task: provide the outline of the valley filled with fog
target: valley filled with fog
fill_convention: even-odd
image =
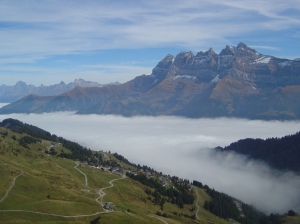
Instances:
[[[300,177],[291,172],[283,172],[270,169],[267,165],[262,162],[250,160],[243,156],[232,153],[225,153],[217,152],[211,148],[219,146],[224,146],[243,138],[259,138],[280,137],[300,131],[300,121],[265,121],[223,118],[213,119],[190,119],[179,117],[138,117],[128,118],[110,115],[76,115],[70,112],[61,112],[59,113],[37,114],[20,114],[0,115],[0,121],[6,118],[14,118],[26,123],[34,125],[57,135],[76,142],[90,149],[116,152],[124,156],[131,162],[142,165],[146,165],[164,173],[192,180],[197,180],[217,190],[228,194],[255,206],[266,213],[284,213],[291,209],[300,212]]]

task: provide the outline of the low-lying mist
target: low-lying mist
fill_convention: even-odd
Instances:
[[[137,164],[149,166],[166,174],[174,175],[191,180],[197,180],[219,191],[226,193],[254,206],[267,213],[284,213],[291,209],[300,212],[300,177],[292,172],[275,171],[262,162],[251,160],[243,156],[230,152],[218,152],[212,149],[217,146],[224,146],[243,138],[256,138],[281,137],[288,134],[293,134],[300,130],[300,123],[296,121],[285,121],[287,122],[220,118],[216,119],[191,119],[176,117],[140,117],[128,118],[110,115],[75,115],[71,113],[50,113],[48,114],[32,114],[28,115],[22,114],[0,115],[0,120],[11,117],[30,124],[37,126],[57,135],[76,142],[93,150],[101,150],[115,152],[124,156],[130,161]]]

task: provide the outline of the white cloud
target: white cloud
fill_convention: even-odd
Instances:
[[[0,115],[0,120],[8,117],[12,117],[27,123],[35,125],[58,135],[77,142],[94,150],[101,150],[115,152],[123,155],[132,162],[150,166],[167,174],[175,175],[192,180],[197,180],[218,190],[227,193],[255,206],[268,213],[273,212],[285,213],[291,208],[300,212],[299,190],[300,184],[300,177],[291,172],[285,173],[273,170],[261,162],[254,161],[233,153],[217,153],[209,149],[219,145],[224,146],[243,138],[258,138],[279,137],[299,131],[300,127],[299,121],[286,122],[274,121],[267,122],[265,121],[221,118],[217,119],[192,119],[173,117],[142,117],[126,118],[118,116],[86,115],[75,115],[71,113],[49,113],[51,114],[33,115],[16,114],[8,115]]]
[[[275,51],[279,51],[281,49],[277,47],[268,46],[254,45],[255,46],[252,45],[250,46],[248,46],[254,49],[266,49]]]
[[[173,52],[168,52],[169,49],[200,51],[206,50],[213,46],[217,53],[226,45],[236,45],[239,41],[258,46],[267,52],[276,50],[280,57],[294,58],[299,56],[296,50],[299,43],[295,42],[291,49],[290,44],[297,39],[297,30],[300,24],[300,7],[297,1],[288,0],[284,2],[280,1],[266,0],[263,4],[259,1],[234,1],[207,0],[201,1],[190,0],[183,2],[179,0],[173,1],[144,1],[137,0],[131,1],[98,1],[36,0],[30,1],[2,0],[0,9],[1,22],[0,39],[0,60],[2,81],[6,84],[13,82],[11,77],[18,75],[18,79],[30,83],[34,81],[47,80],[48,84],[55,84],[53,80],[69,82],[73,80],[75,75],[69,74],[72,70],[49,74],[44,72],[31,74],[20,70],[20,65],[27,64],[48,69],[50,72],[59,67],[55,62],[55,56],[66,60],[75,55],[79,56],[83,59],[92,52],[121,49],[144,49],[147,55],[147,49],[166,49],[165,55]],[[128,75],[126,69],[123,73],[110,71],[110,76],[107,76],[107,72],[102,73],[94,70],[76,71],[86,79],[103,83],[99,77],[105,78],[114,76],[108,82],[114,81],[125,82],[138,75],[145,74],[150,70],[146,68],[140,74]],[[74,60],[77,64],[84,65],[84,60]],[[114,64],[119,63],[110,58],[110,63]],[[5,65],[12,64],[11,70]],[[152,57],[157,62],[161,59]],[[64,78],[54,79],[59,76]],[[53,76],[54,80],[48,79]],[[136,67],[135,71],[141,69]],[[118,54],[114,57],[118,59]]]
[[[285,11],[292,10],[299,11],[299,4],[294,1],[277,2],[265,0],[263,5],[260,1],[247,2],[249,1],[184,1],[175,1],[171,4],[167,1],[134,1],[130,2],[114,1],[107,2],[101,1],[86,2],[78,1],[26,1],[22,2],[10,1],[2,1],[2,6],[0,10],[1,22],[5,24],[5,28],[1,30],[0,44],[2,56],[20,56],[25,55],[34,57],[38,54],[46,55],[76,53],[86,51],[104,49],[157,47],[162,46],[181,46],[197,48],[214,46],[210,43],[220,42],[226,45],[228,37],[243,35],[267,29],[282,30],[293,27],[299,27],[299,17],[294,13],[284,14]]]

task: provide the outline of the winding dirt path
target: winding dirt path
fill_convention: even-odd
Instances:
[[[0,210],[0,212],[22,212],[35,214],[53,216],[53,217],[72,218],[89,217],[101,214],[107,213],[110,211],[104,209],[104,211],[91,214],[81,215],[75,215],[71,216],[61,215],[50,213],[38,212],[26,210]],[[109,182],[110,186],[102,188],[96,192],[100,195],[96,200],[99,204],[103,206],[103,201],[102,203],[103,198],[106,194],[103,191],[103,190],[114,187],[113,182],[118,180],[123,179],[127,176],[123,175],[123,177],[121,178],[114,179]],[[21,170],[20,169],[21,173],[18,176],[14,178],[13,182],[9,189],[7,190],[6,194],[0,201],[1,202],[6,198],[9,192],[15,184],[15,180],[25,172]],[[85,179],[85,185],[88,186],[88,183],[86,174],[84,173],[76,167],[80,164],[76,163],[76,165],[74,168],[84,175]],[[2,163],[4,164],[0,164],[1,165],[9,165]],[[20,170],[15,167],[14,168],[18,170]],[[101,201],[98,200],[101,199]]]
[[[13,179],[11,186],[10,186],[6,192],[5,196],[0,200],[0,203],[6,198],[13,187],[14,187],[16,179],[20,176],[24,174],[24,171],[22,170],[17,169],[16,167],[12,166],[14,168],[20,171],[21,171],[21,173]],[[9,165],[7,164],[1,164],[4,165]]]
[[[198,191],[196,187],[192,187],[195,189],[197,197],[196,206],[197,207],[196,216],[197,219],[200,219],[198,215],[198,214],[200,210],[200,206],[198,204],[199,200],[199,196]]]
[[[103,208],[105,210],[104,211],[91,214],[81,215],[76,215],[70,216],[54,214],[52,213],[38,212],[26,210],[0,210],[0,212],[19,212],[30,213],[34,214],[51,216],[55,217],[68,218],[72,218],[89,217],[110,212],[110,211]],[[95,199],[102,207],[104,206],[103,199],[106,194],[103,190],[108,189],[114,187],[114,186],[113,182],[126,178],[125,174],[123,177],[114,179],[109,182],[110,186],[101,188],[102,189],[96,190],[96,191],[99,196],[99,197]],[[20,171],[21,171],[21,173],[13,179],[12,185],[10,186],[5,195],[0,201],[1,202],[5,199],[12,188],[14,187],[16,179],[20,176],[24,174],[24,171],[20,170],[15,167],[14,168],[16,169]],[[85,185],[88,186],[88,182],[86,174],[81,171],[76,167],[80,164],[76,163],[75,169],[81,173],[85,178]],[[149,216],[155,218],[166,224],[169,224],[166,221],[156,216]],[[197,190],[196,188],[197,197],[198,199],[196,204],[198,208],[196,215],[199,220],[199,218],[197,214],[199,210],[198,201],[199,199]],[[1,165],[9,165],[8,164],[4,164],[0,164]]]
[[[114,179],[109,182],[110,186],[102,188],[98,190],[96,190],[96,192],[99,196],[99,197],[95,199],[97,203],[99,203],[102,207],[104,206],[103,199],[106,194],[103,190],[108,189],[114,187],[114,186],[113,182],[118,180],[126,178],[126,177],[124,174],[122,178],[118,178]],[[80,172],[80,173],[84,175],[85,179],[85,185],[88,186],[87,175],[77,168],[77,166],[80,164],[75,162],[76,164],[76,166],[74,168]],[[107,210],[103,208],[107,213],[110,210]]]
[[[149,216],[155,218],[161,221],[166,224],[167,224],[169,223],[164,220],[156,216]]]
[[[103,206],[104,206],[103,201],[103,199],[106,194],[103,190],[108,189],[114,187],[114,186],[113,182],[126,178],[126,177],[124,174],[122,178],[118,178],[114,179],[109,182],[110,186],[99,189],[97,192],[99,195],[99,197],[95,199],[97,202]]]
[[[77,166],[80,164],[75,162],[76,164],[76,166],[74,168],[80,172],[80,173],[84,175],[85,179],[85,186],[88,186],[88,182],[86,174],[82,172],[82,171],[77,168]]]
[[[21,212],[37,214],[44,215],[52,216],[57,217],[69,218],[73,218],[88,217],[100,214],[107,213],[106,211],[102,212],[98,212],[93,214],[82,215],[68,216],[61,215],[49,213],[38,212],[25,210],[0,210],[0,212]]]

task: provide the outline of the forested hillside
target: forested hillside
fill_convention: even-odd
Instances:
[[[230,150],[242,154],[247,155],[251,158],[261,160],[266,162],[273,167],[278,169],[291,170],[296,172],[300,172],[300,161],[299,163],[300,155],[300,132],[280,138],[270,138],[265,140],[261,139],[250,139],[250,138],[237,141],[223,148],[218,146],[216,149],[224,151],[228,151]]]
[[[70,150],[72,154],[68,153],[69,154],[62,152],[59,153],[54,151],[50,151],[51,154],[57,155],[64,158],[77,159],[80,161],[87,161],[92,162],[95,156],[99,157],[99,159],[101,159],[101,155],[97,153],[98,154],[93,155],[92,151],[76,143],[57,136],[35,126],[24,123],[18,120],[9,118],[4,120],[0,123],[0,127],[4,127],[9,129],[15,132],[20,134],[24,133],[29,135],[35,139],[30,139],[27,137],[25,142],[21,142],[21,144],[26,145],[26,144],[28,140],[35,141],[33,140],[38,141],[38,139],[42,139],[54,142],[57,142],[62,144],[62,146]]]

